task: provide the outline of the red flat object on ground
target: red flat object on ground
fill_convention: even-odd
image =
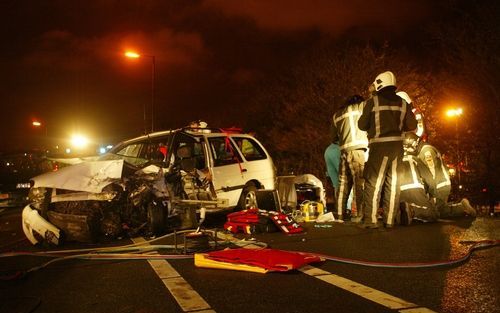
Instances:
[[[320,257],[312,254],[297,252],[292,252],[283,250],[269,249],[251,249],[240,248],[236,249],[231,249],[209,252],[206,257],[212,260],[222,262],[251,265],[260,267],[270,271],[287,271],[300,268],[308,264],[323,261]]]

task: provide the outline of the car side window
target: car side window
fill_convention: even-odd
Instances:
[[[195,142],[194,145],[194,152],[193,150],[195,161],[196,159],[196,168],[198,169],[202,169],[206,168],[206,163],[204,150],[202,142]]]
[[[261,147],[255,140],[251,138],[241,137],[233,137],[234,140],[238,146],[242,154],[247,161],[251,161],[260,160],[266,159],[267,157],[265,153]]]
[[[184,134],[179,134],[174,138],[173,148],[174,158],[177,160],[184,158],[189,158],[193,160],[195,168],[200,170],[206,168],[206,163],[204,145],[203,141],[199,138],[195,138]],[[182,149],[181,153],[178,152],[181,147]]]
[[[168,147],[169,137],[155,138],[144,143],[144,147],[141,151],[140,157],[148,160],[154,162],[167,162]]]
[[[208,139],[210,147],[211,152],[214,160],[214,166],[220,166],[238,163],[243,161],[242,160],[236,148],[232,142],[228,137],[216,137]]]

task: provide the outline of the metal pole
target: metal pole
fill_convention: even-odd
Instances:
[[[460,155],[460,150],[459,152],[460,146],[460,137],[458,133],[458,116],[455,118],[456,144],[457,166],[458,188],[460,192],[461,180],[461,174]]]
[[[151,132],[154,132],[154,107],[155,89],[155,71],[156,73],[155,64],[155,55],[151,56],[152,60],[152,89],[151,108]]]
[[[144,102],[143,109],[143,118],[144,130],[144,134],[147,134],[147,129],[146,112],[146,103],[144,100],[143,104]]]
[[[50,140],[48,136],[48,127],[46,122],[45,125],[45,151],[46,151],[50,150],[51,146]]]

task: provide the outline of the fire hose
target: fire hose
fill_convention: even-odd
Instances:
[[[323,258],[327,260],[343,263],[357,265],[382,268],[424,268],[435,267],[450,266],[462,263],[468,260],[472,255],[475,250],[483,249],[500,246],[500,240],[482,240],[480,241],[461,241],[461,244],[472,243],[466,253],[459,257],[453,259],[441,261],[421,262],[385,262],[365,261],[352,259],[312,253],[312,254]]]
[[[0,253],[0,258],[11,257],[27,256],[55,258],[47,262],[24,271],[16,271],[15,273],[6,275],[0,275],[0,280],[10,280],[19,278],[24,276],[31,272],[37,271],[54,263],[72,259],[95,260],[157,260],[162,259],[166,260],[175,259],[188,259],[193,258],[193,254],[158,254],[155,250],[162,249],[175,249],[182,245],[151,245],[149,244],[178,234],[198,232],[200,229],[187,230],[179,231],[149,240],[143,242],[120,246],[97,248],[45,251],[34,252],[20,251]],[[257,245],[263,248],[268,245],[264,243],[251,242],[244,240],[231,243],[242,248],[248,245]],[[205,230],[202,232],[215,233],[215,231],[209,230]],[[155,251],[154,254],[148,254],[143,252]],[[76,253],[68,256],[62,256],[60,255]]]
[[[1,253],[0,258],[7,257],[25,256],[50,257],[54,259],[25,271],[19,271],[13,274],[9,275],[0,276],[0,280],[10,280],[22,277],[30,273],[46,267],[54,263],[72,259],[95,260],[160,260],[188,259],[193,258],[193,254],[186,254],[182,255],[176,254],[141,253],[161,249],[172,249],[174,245],[149,245],[148,243],[162,239],[174,235],[169,234],[151,240],[139,243],[117,247],[111,247],[95,249],[67,250],[35,252],[15,252]],[[464,254],[456,258],[442,261],[420,262],[386,262],[366,261],[339,257],[315,253],[308,253],[326,260],[355,265],[382,268],[425,268],[450,266],[463,263],[469,259],[476,250],[491,248],[496,246],[500,246],[500,240],[482,240],[480,241],[461,241],[462,244],[472,244]],[[267,245],[264,243],[252,242],[241,240],[235,244],[242,246],[250,244],[255,245],[260,245],[264,249]],[[71,255],[60,257],[61,254],[80,252],[85,252],[90,251],[89,253]]]

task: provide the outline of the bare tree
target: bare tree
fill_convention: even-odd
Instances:
[[[464,115],[460,120],[459,134],[460,138],[461,161],[465,163],[466,176],[469,180],[470,194],[475,195],[481,192],[487,196],[489,201],[492,206],[498,196],[499,188],[498,178],[499,173],[500,145],[500,136],[496,128],[500,120],[500,58],[500,25],[497,20],[500,13],[500,7],[495,1],[481,1],[476,5],[455,3],[453,7],[454,13],[448,22],[432,25],[429,32],[437,47],[436,52],[436,58],[441,61],[441,70],[435,81],[442,95],[446,95],[441,99],[455,99],[461,102],[465,110]],[[444,144],[449,152],[456,149],[454,141],[446,135],[450,130],[450,125],[443,124],[438,126],[438,140]],[[477,197],[477,201],[485,201]],[[452,151],[450,155],[455,155]]]
[[[394,71],[404,90],[413,95],[423,109],[429,105],[426,96],[426,88],[427,76],[418,72],[407,59],[390,55],[388,43],[377,50],[370,46],[345,43],[324,41],[315,46],[300,62],[288,71],[281,74],[272,84],[268,85],[256,99],[254,104],[257,129],[271,151],[276,161],[279,173],[284,174],[292,172],[301,174],[310,173],[324,179],[325,168],[323,155],[326,148],[330,143],[330,128],[332,115],[348,97],[356,93],[368,97],[368,87],[378,73],[388,70]]]

